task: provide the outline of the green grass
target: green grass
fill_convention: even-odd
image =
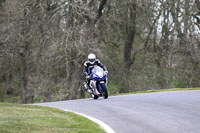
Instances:
[[[160,89],[156,90],[158,89],[153,90],[149,90],[139,91],[127,93],[121,93],[113,95],[113,96],[122,95],[135,94],[146,93],[161,92],[176,91],[183,91],[196,90],[200,90],[200,88],[173,88],[169,89]]]
[[[73,113],[63,111],[58,109],[47,107],[29,105],[11,104],[5,103],[0,103],[0,133],[95,133],[102,133],[105,131],[96,124],[88,119]]]

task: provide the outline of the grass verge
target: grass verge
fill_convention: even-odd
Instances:
[[[183,91],[196,90],[200,90],[200,88],[173,88],[169,89],[162,89],[156,90],[158,89],[153,90],[149,90],[139,91],[127,93],[121,93],[113,95],[113,96],[122,95],[135,94],[146,93],[161,92],[176,91]]]
[[[5,103],[0,103],[0,132],[3,133],[95,133],[102,133],[105,131],[96,124],[88,119],[70,112],[63,111],[58,109],[47,107],[29,105],[11,104]]]

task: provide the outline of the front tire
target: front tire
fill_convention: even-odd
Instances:
[[[103,97],[105,98],[103,99],[107,99],[108,97],[108,93],[107,86],[104,84],[100,84],[102,89],[102,93],[101,91]]]

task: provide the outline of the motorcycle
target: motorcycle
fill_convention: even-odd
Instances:
[[[97,99],[101,96],[105,99],[109,98],[108,97],[107,82],[107,74],[101,67],[97,66],[95,66],[92,70],[90,77],[91,76],[90,84],[89,85],[91,89],[91,91],[89,92],[91,96],[93,99]]]

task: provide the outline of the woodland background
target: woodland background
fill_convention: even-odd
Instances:
[[[200,0],[0,0],[0,101],[27,103],[52,101],[83,98],[88,97],[82,84],[84,80],[83,75],[83,64],[87,59],[87,55],[92,52],[96,54],[98,59],[106,66],[109,72],[108,79],[109,84],[108,88],[110,94],[116,94],[126,92],[131,92],[140,90],[172,88],[177,87],[200,87]]]

